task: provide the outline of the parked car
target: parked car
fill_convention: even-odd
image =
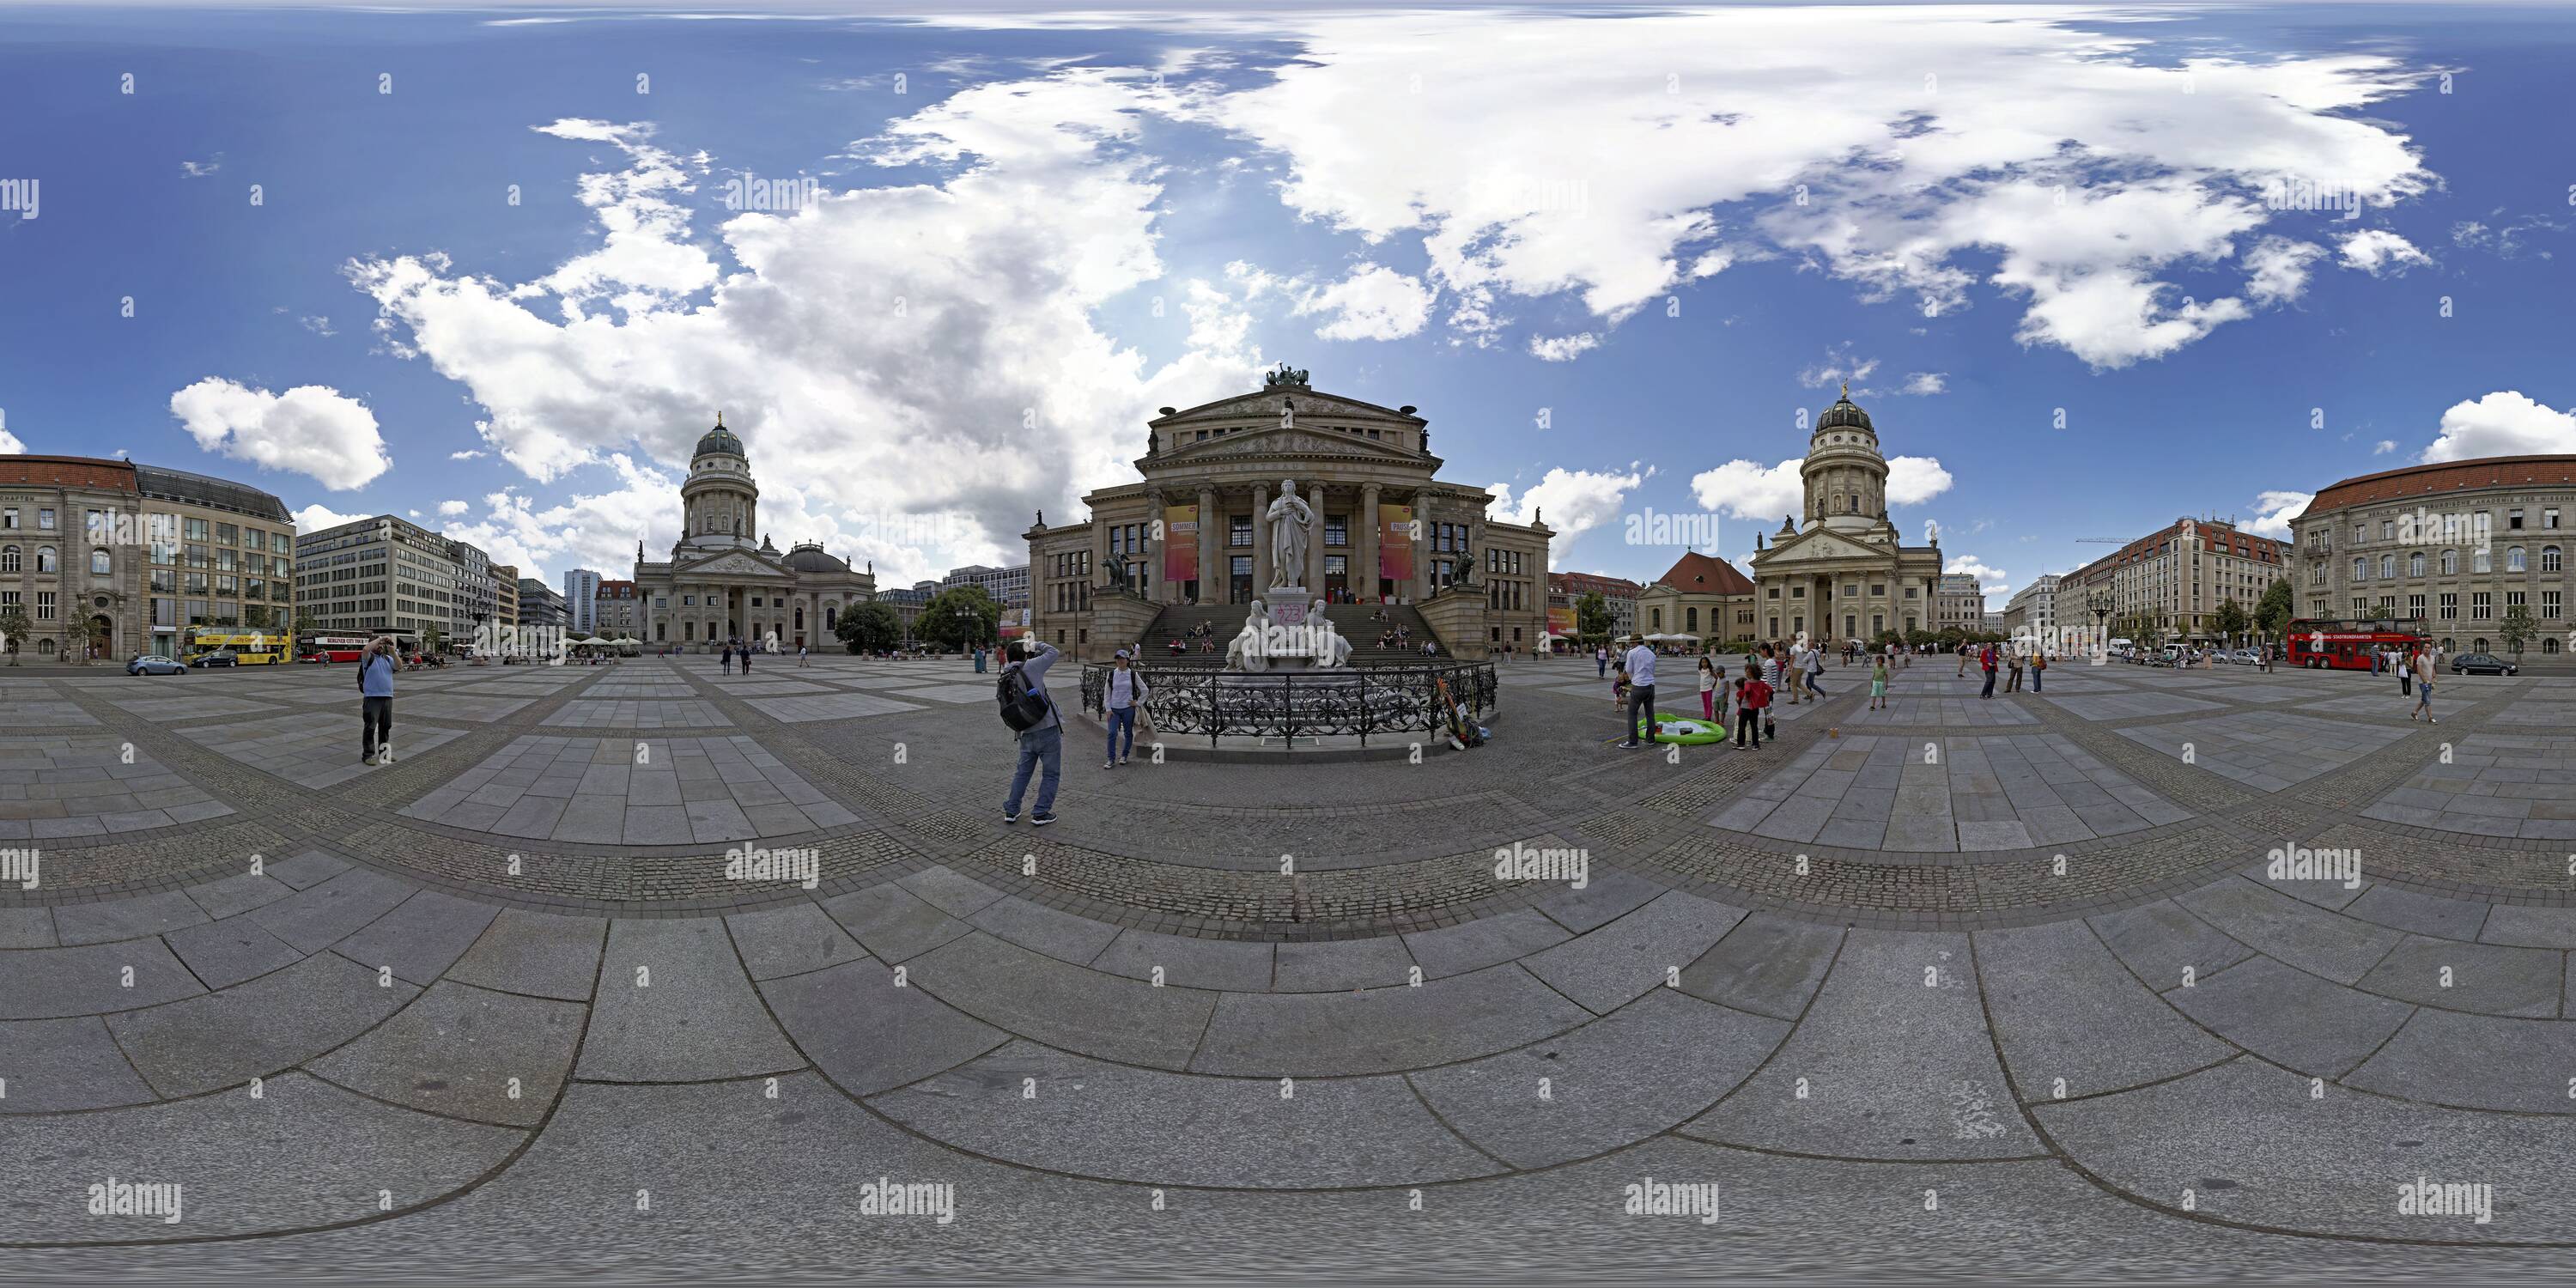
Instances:
[[[2236,650],[2230,656],[2235,663],[2246,665],[2258,665],[2261,659],[2258,650],[2246,648]]]
[[[127,675],[186,675],[188,668],[174,659],[161,655],[139,655],[129,661],[126,668]]]
[[[190,660],[188,664],[193,667],[204,668],[220,666],[225,667],[233,667],[237,665],[237,654],[229,648],[219,648],[198,655]]]
[[[2452,673],[2459,674],[2515,675],[2518,669],[2515,664],[2486,653],[2469,653],[2454,656],[2449,663]]]

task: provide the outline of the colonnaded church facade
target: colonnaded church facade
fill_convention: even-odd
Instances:
[[[1273,585],[1297,585],[1336,604],[1407,606],[1450,656],[1481,658],[1512,644],[1524,653],[1545,647],[1549,537],[1540,514],[1524,525],[1488,516],[1494,497],[1483,488],[1440,480],[1428,423],[1411,405],[1391,409],[1310,388],[1306,373],[1283,367],[1265,376],[1265,388],[1183,410],[1167,407],[1151,422],[1137,482],[1096,490],[1083,498],[1089,518],[1050,526],[1042,513],[1025,534],[1031,554],[1029,630],[1038,638],[1095,660],[1185,619],[1241,618],[1231,607],[1267,597]],[[1290,487],[1314,516],[1302,569],[1275,569],[1270,510]],[[1347,634],[1368,616],[1337,611],[1333,614]]]
[[[1905,546],[1887,514],[1887,465],[1869,415],[1849,399],[1847,385],[1841,397],[1818,418],[1802,469],[1803,518],[1787,519],[1777,534],[1753,555],[1754,617],[1764,639],[1786,639],[1804,633],[1819,641],[1857,640],[1874,644],[1884,635],[1933,630],[1934,597],[1943,566],[1938,543]]]
[[[648,646],[710,651],[728,642],[762,642],[786,649],[831,644],[839,613],[874,597],[873,571],[859,571],[813,542],[798,543],[782,554],[758,527],[758,493],[741,439],[723,425],[720,413],[715,426],[697,442],[682,490],[684,530],[667,561],[648,562],[639,540],[634,576],[641,639]]]

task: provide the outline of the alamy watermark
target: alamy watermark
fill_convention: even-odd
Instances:
[[[1511,846],[1493,850],[1493,876],[1500,881],[1566,881],[1571,889],[1585,889],[1588,885],[1588,850],[1581,848],[1542,848],[1515,841]]]
[[[2266,878],[2273,881],[2332,881],[2349,890],[2359,888],[2361,856],[2359,849],[2324,849],[2301,846],[2288,841],[2267,853]]]
[[[0,178],[0,212],[16,212],[22,220],[32,220],[38,217],[40,210],[40,181],[32,178]]]
[[[725,879],[732,881],[761,882],[791,882],[809,890],[816,888],[819,882],[819,848],[772,848],[737,846],[726,849]]]
[[[41,851],[34,848],[0,848],[0,884],[15,883],[23,890],[34,890],[40,883]]]

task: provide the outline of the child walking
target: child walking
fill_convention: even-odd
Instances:
[[[1887,660],[1882,656],[1873,661],[1870,692],[1871,696],[1870,709],[1875,710],[1886,709],[1886,693],[1889,678]]]

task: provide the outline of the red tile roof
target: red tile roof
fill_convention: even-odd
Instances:
[[[0,486],[75,487],[100,488],[140,494],[135,468],[130,462],[110,459],[47,455],[0,455]]]
[[[2500,487],[2576,487],[2576,454],[2498,457],[2420,465],[2349,478],[2329,486],[2312,500],[2304,514],[2319,515],[2348,507],[2393,500],[2437,496],[2469,490]]]
[[[1656,579],[1656,584],[1666,585],[1687,593],[1711,593],[1729,595],[1751,595],[1755,589],[1754,583],[1722,559],[1695,552],[1686,553],[1664,574]]]

